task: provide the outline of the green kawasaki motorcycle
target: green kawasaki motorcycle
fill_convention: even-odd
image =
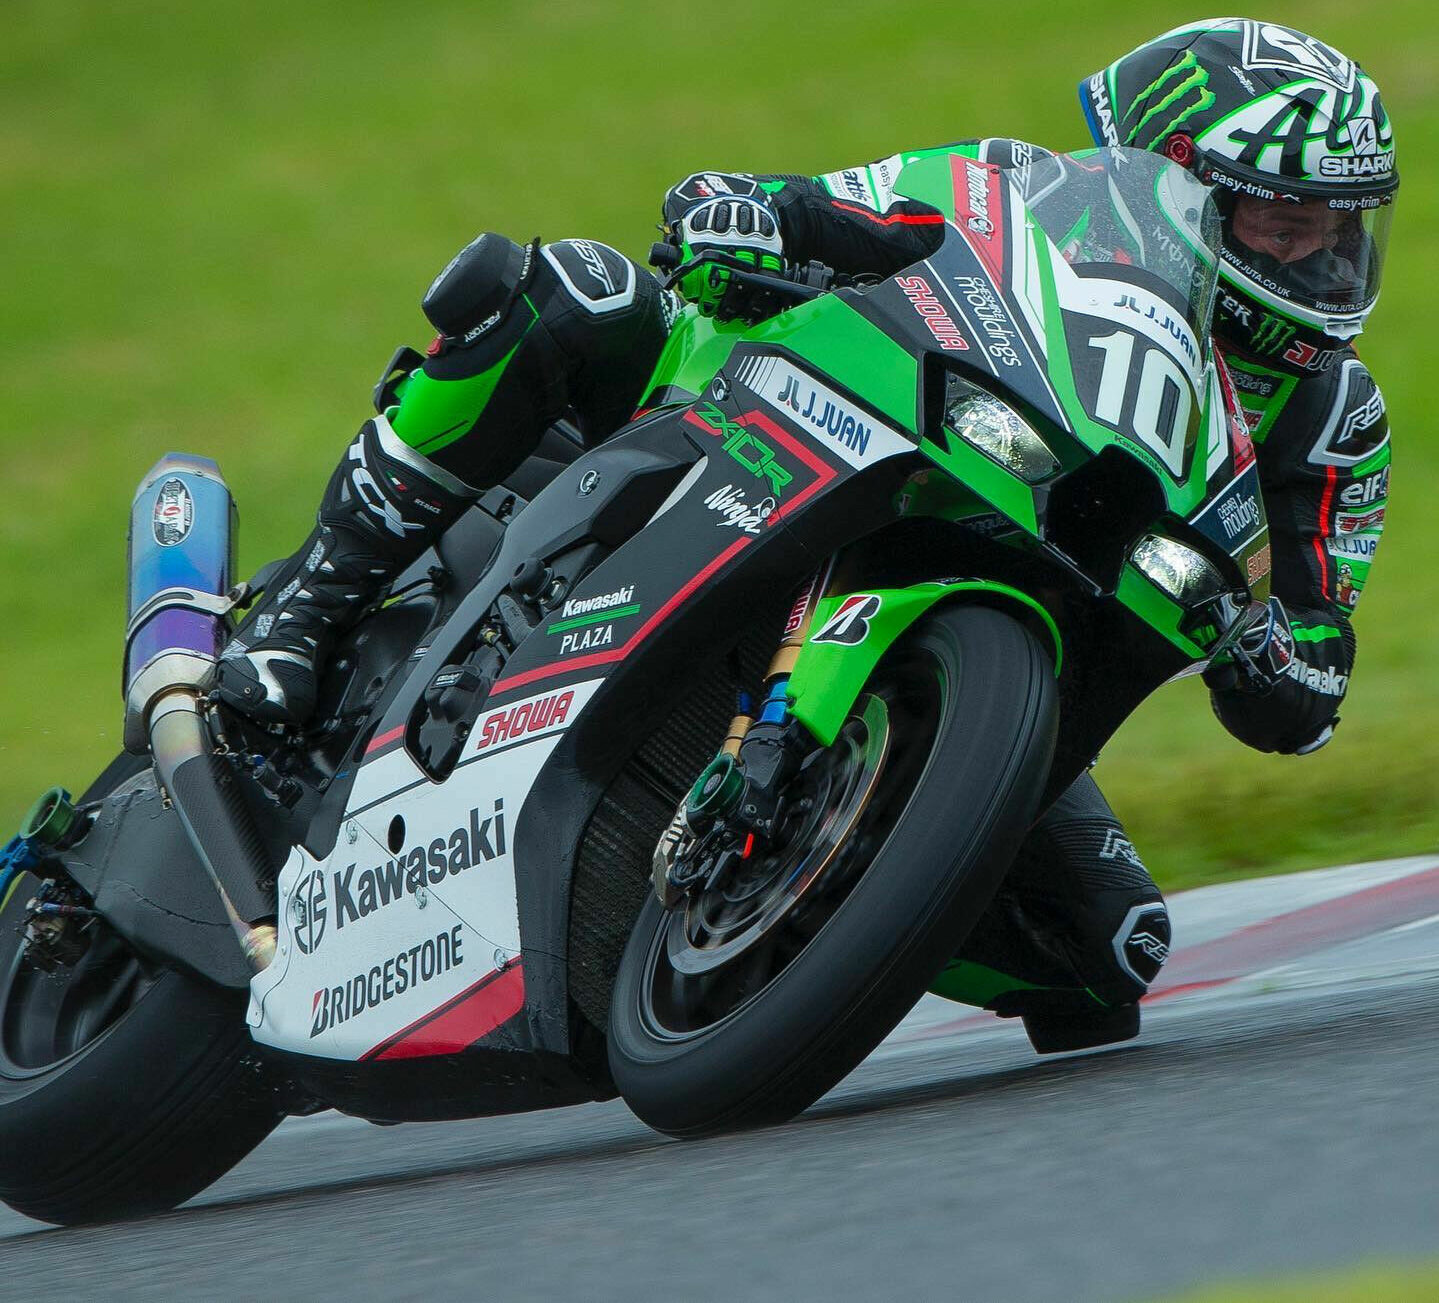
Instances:
[[[563,457],[542,488],[494,490],[337,647],[314,720],[301,734],[267,733],[225,713],[204,688],[229,620],[230,500],[213,462],[171,456],[142,483],[133,523],[126,749],[79,801],[44,801],[0,863],[0,1196],[33,1215],[69,1222],[175,1205],[239,1160],[286,1114],[334,1107],[378,1121],[466,1117],[622,1095],[643,1120],[677,1136],[786,1119],[816,1100],[876,1047],[934,979],[993,896],[1030,825],[1150,691],[1236,648],[1267,596],[1270,551],[1253,450],[1207,328],[1217,279],[1218,219],[1209,193],[1181,168],[1146,152],[1103,150],[1038,160],[1016,172],[951,157],[912,161],[895,188],[944,212],[944,240],[935,255],[889,278],[842,285],[815,264],[786,279],[735,269],[776,311],[754,326],[682,316],[635,420],[598,450]]]

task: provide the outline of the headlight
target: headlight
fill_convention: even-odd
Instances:
[[[1214,599],[1227,591],[1228,586],[1218,569],[1199,552],[1174,540],[1156,535],[1148,535],[1134,548],[1131,558],[1136,567],[1164,592],[1183,605],[1192,606]]]
[[[1039,435],[1009,405],[982,391],[970,389],[962,396],[950,404],[946,415],[948,425],[965,441],[1030,484],[1037,484],[1060,470],[1060,464]]]

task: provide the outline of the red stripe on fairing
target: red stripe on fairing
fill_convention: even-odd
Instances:
[[[521,963],[517,963],[498,972],[490,974],[437,1009],[425,1015],[361,1056],[361,1061],[394,1060],[457,1053],[471,1046],[520,1012],[525,1003],[525,990]]]
[[[372,739],[365,749],[366,756],[400,739],[406,728],[402,725]]]
[[[491,698],[547,677],[585,669],[621,660],[646,638],[709,578],[755,540],[743,535],[724,550],[676,592],[620,647],[572,659],[554,662],[498,680],[492,689]],[[761,412],[751,411],[739,419],[741,424],[758,426],[813,470],[817,478],[794,498],[778,507],[768,519],[775,520],[791,513],[830,482],[838,472]],[[686,412],[684,420],[711,435],[718,436],[720,432],[692,411]]]
[[[1337,470],[1333,465],[1326,467],[1326,486],[1321,500],[1319,518],[1319,532],[1312,542],[1319,563],[1321,582],[1321,593],[1327,599],[1332,600],[1332,591],[1330,581],[1330,561],[1324,546],[1324,540],[1331,535],[1333,528],[1332,506],[1337,477]]]
[[[865,218],[875,224],[885,226],[896,224],[917,225],[936,225],[943,224],[945,220],[942,214],[920,215],[895,214],[884,218],[869,210],[834,200],[831,206]]]

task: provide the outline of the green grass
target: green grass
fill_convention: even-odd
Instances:
[[[1439,1264],[1422,1265],[1373,1265],[1344,1272],[1329,1272],[1293,1278],[1228,1284],[1204,1288],[1169,1299],[1169,1303],[1430,1303],[1439,1296]]]
[[[1062,147],[1086,143],[1073,84],[1140,39],[1193,15],[1189,4],[1089,6],[1080,25],[1063,6],[1021,0],[999,7],[838,2],[819,8],[737,0],[722,12],[670,4],[369,3],[208,5],[10,0],[0,82],[0,243],[5,281],[0,354],[0,828],[11,826],[40,787],[83,784],[118,745],[125,525],[132,486],[159,454],[178,447],[218,457],[242,505],[242,563],[249,568],[292,548],[305,531],[323,478],[366,411],[369,386],[396,343],[428,337],[416,303],[434,272],[478,230],[596,236],[643,257],[665,186],[698,166],[814,172],[968,134],[1011,134]],[[1170,884],[1430,849],[1439,844],[1439,750],[1434,693],[1439,616],[1431,575],[1437,554],[1425,504],[1439,469],[1439,437],[1429,416],[1428,314],[1439,261],[1439,99],[1430,74],[1438,30],[1429,3],[1388,3],[1379,22],[1360,5],[1270,3],[1269,16],[1305,26],[1360,57],[1379,80],[1397,125],[1403,184],[1385,297],[1364,348],[1389,398],[1398,449],[1390,528],[1358,620],[1362,656],[1337,742],[1314,759],[1284,760],[1247,753],[1218,729],[1194,685],[1166,690],[1144,708],[1106,754],[1099,776],[1158,874]]]

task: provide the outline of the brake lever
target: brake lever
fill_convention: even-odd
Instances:
[[[694,269],[704,265],[717,265],[728,269],[738,283],[786,296],[798,302],[811,301],[828,291],[834,273],[821,263],[811,262],[803,269],[804,281],[757,272],[734,257],[714,249],[706,249],[690,260],[680,263],[676,262],[680,255],[673,245],[661,242],[651,247],[650,263],[665,271],[662,281],[664,289],[671,289]]]

